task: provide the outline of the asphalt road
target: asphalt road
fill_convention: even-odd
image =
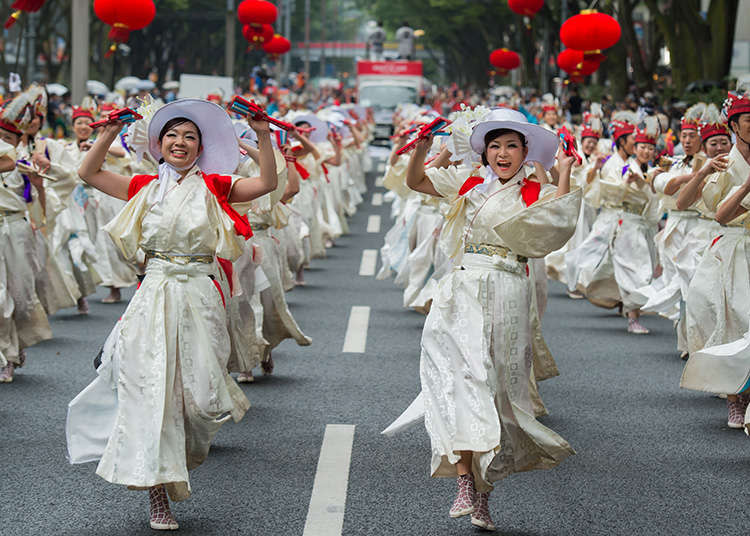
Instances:
[[[207,462],[191,474],[193,497],[172,507],[184,535],[303,535],[326,424],[355,425],[343,528],[344,535],[474,535],[468,519],[453,520],[448,517],[455,481],[429,478],[429,440],[421,425],[391,439],[378,433],[405,409],[419,391],[419,341],[424,317],[401,308],[401,291],[390,282],[358,275],[363,249],[378,249],[389,226],[390,205],[371,206],[374,172],[369,178],[371,189],[351,224],[352,234],[339,240],[326,259],[316,260],[307,275],[308,284],[287,294],[294,315],[314,344],[304,349],[287,340],[275,351],[276,373],[242,387],[253,405],[242,423],[225,425],[217,436]],[[707,395],[678,389],[681,367],[670,322],[649,316],[643,323],[653,331],[647,336],[627,335],[625,319],[584,302],[567,299],[560,285],[552,284],[543,328],[562,375],[543,383],[540,390],[551,414],[542,421],[570,442],[578,453],[554,470],[520,474],[500,482],[490,500],[499,535],[596,535],[745,534],[746,483],[750,480],[750,439],[726,426],[725,401]],[[51,319],[55,338],[29,350],[27,366],[18,372],[15,383],[0,385],[0,535],[149,535],[146,494],[110,484],[95,476],[95,464],[68,465],[64,429],[67,403],[94,377],[92,359],[125,306],[99,304],[103,289],[91,303],[91,315],[82,318],[67,310]],[[341,353],[351,306],[371,307],[365,353]],[[382,215],[382,228],[378,234],[364,231],[370,214]]]

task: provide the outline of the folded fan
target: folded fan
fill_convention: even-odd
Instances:
[[[399,155],[404,154],[413,148],[418,141],[426,139],[430,136],[446,136],[450,134],[442,130],[452,122],[442,117],[438,117],[431,122],[420,129],[416,138],[405,145],[396,153]]]
[[[557,131],[559,137],[562,143],[563,148],[563,152],[568,156],[573,156],[576,160],[579,165],[582,163],[582,159],[580,155],[577,151],[577,147],[576,140],[567,128],[564,126]]]
[[[251,116],[253,120],[260,121],[265,121],[275,125],[280,128],[287,131],[294,130],[296,127],[292,124],[271,117],[259,106],[255,103],[247,100],[239,96],[235,96],[230,102],[228,106],[230,110],[246,117]]]
[[[127,123],[125,124],[132,123],[143,118],[141,115],[129,108],[123,108],[109,113],[106,119],[91,123],[89,126],[94,129],[110,124],[118,122]]]

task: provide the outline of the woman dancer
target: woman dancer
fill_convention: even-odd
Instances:
[[[453,206],[442,235],[456,254],[457,269],[441,279],[422,334],[420,371],[425,424],[432,443],[432,475],[438,477],[458,477],[458,492],[449,514],[454,518],[471,514],[471,524],[487,530],[495,530],[489,511],[488,500],[493,483],[513,473],[554,467],[574,452],[564,439],[535,420],[530,393],[531,364],[530,281],[526,271],[527,257],[541,257],[562,246],[572,235],[580,209],[581,191],[568,192],[572,157],[559,157],[559,186],[543,185],[526,176],[525,161],[539,161],[547,168],[552,166],[558,143],[557,135],[531,123],[518,111],[497,108],[475,126],[470,139],[473,150],[482,157],[484,166],[475,177],[473,166],[424,169],[424,161],[433,139],[420,142],[408,163],[407,184],[416,191],[444,198]]]
[[[157,110],[149,124],[149,152],[161,162],[158,176],[136,176],[132,178],[102,170],[107,151],[122,129],[121,122],[107,125],[82,162],[78,173],[84,181],[105,193],[129,202],[105,228],[126,259],[133,259],[140,248],[147,253],[146,276],[120,321],[112,343],[117,393],[116,416],[96,473],[110,482],[150,491],[150,526],[157,530],[174,530],[179,527],[170,510],[167,494],[175,501],[190,497],[188,472],[206,459],[212,438],[230,414],[239,421],[249,404],[226,370],[231,345],[224,306],[229,297],[226,277],[216,259],[234,260],[244,252],[238,233],[246,239],[252,234],[246,221],[230,205],[249,201],[275,189],[277,181],[275,162],[267,122],[249,122],[257,133],[260,156],[260,178],[242,178],[228,175],[238,166],[239,150],[233,125],[225,111],[217,105],[198,99],[177,100]]]

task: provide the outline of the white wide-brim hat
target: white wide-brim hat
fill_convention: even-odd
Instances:
[[[470,139],[471,148],[480,156],[485,150],[484,140],[487,133],[497,129],[509,129],[521,133],[526,139],[528,150],[526,161],[531,162],[540,162],[546,169],[550,169],[554,163],[559,141],[557,134],[537,125],[529,123],[523,113],[507,108],[498,108],[493,110],[478,123],[474,127]]]
[[[148,128],[149,144],[149,152],[158,161],[163,157],[159,147],[158,138],[162,129],[167,122],[174,118],[183,117],[193,122],[201,132],[202,144],[202,151],[196,162],[203,172],[211,174],[230,174],[235,171],[239,163],[239,148],[236,131],[230,117],[222,107],[202,99],[189,98],[177,100],[165,105],[157,110],[152,118]]]
[[[306,122],[314,129],[308,136],[308,137],[312,143],[317,144],[324,142],[326,140],[328,132],[328,127],[327,123],[316,115],[311,113],[301,113],[303,114],[288,115],[286,119],[295,125],[295,126],[302,122]]]

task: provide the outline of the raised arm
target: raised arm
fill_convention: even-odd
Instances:
[[[713,172],[724,172],[729,164],[726,155],[718,155],[710,160],[697,172],[693,173],[689,181],[680,190],[676,203],[678,210],[688,210],[699,198],[703,189],[705,179]]]
[[[278,181],[274,151],[270,135],[270,129],[268,123],[264,121],[248,121],[258,136],[260,178],[243,178],[236,180],[229,197],[230,203],[241,203],[250,201],[276,189]]]
[[[293,138],[298,140],[302,144],[302,149],[296,152],[296,156],[299,158],[304,156],[308,154],[312,154],[316,161],[320,158],[320,153],[314,144],[311,143],[309,139],[297,130],[294,130],[289,133]]]
[[[557,154],[558,179],[556,197],[560,197],[569,193],[570,191],[570,177],[573,164],[575,161],[575,157],[566,155],[561,147]]]
[[[724,226],[739,216],[747,212],[747,209],[741,205],[742,201],[750,194],[750,174],[746,180],[738,189],[738,190],[727,199],[719,205],[715,218],[715,219]]]
[[[109,195],[122,200],[128,200],[128,189],[131,178],[126,176],[101,169],[111,145],[122,129],[123,123],[117,122],[105,126],[93,146],[86,154],[78,170],[79,177],[88,184]]]
[[[425,173],[425,160],[432,143],[432,135],[425,139],[420,140],[416,143],[415,148],[412,153],[407,168],[406,183],[408,187],[415,191],[431,195],[438,197],[442,197],[436,190],[431,182]]]

